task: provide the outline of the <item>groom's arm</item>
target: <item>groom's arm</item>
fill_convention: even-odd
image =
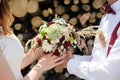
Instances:
[[[89,62],[91,57],[92,56],[86,56],[74,55],[74,57],[69,60],[67,64],[67,69],[70,74],[73,74],[77,76],[85,79],[86,76],[82,75],[86,72],[84,72],[80,74],[80,70],[79,67],[80,67],[82,62]],[[87,66],[87,65],[86,64],[86,66]]]
[[[92,62],[94,61],[89,62],[90,58],[86,58],[86,56],[82,56],[74,55],[74,58],[70,59],[67,64],[67,69],[70,74],[73,74],[84,79],[93,80],[91,79],[100,80],[120,80],[119,74],[120,72],[119,63],[120,65],[120,53],[119,55],[120,46],[117,50],[116,48],[116,51],[111,51],[111,52],[108,58],[104,61],[99,61],[101,62],[97,61]]]

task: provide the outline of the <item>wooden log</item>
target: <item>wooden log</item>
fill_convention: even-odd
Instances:
[[[82,4],[86,4],[89,3],[89,0],[80,0]]]
[[[75,4],[79,4],[80,1],[78,0],[73,0],[74,5]]]
[[[31,0],[28,2],[28,6],[26,7],[28,7],[27,12],[30,13],[36,13],[39,9],[39,3],[35,0]]]
[[[89,23],[93,23],[92,24],[96,22],[96,18],[90,18],[89,21]]]
[[[84,4],[86,5],[82,5],[82,9],[86,11],[90,11],[91,8],[90,5]]]
[[[81,17],[81,14],[78,14],[77,17],[79,21]]]
[[[106,12],[101,8],[100,7],[99,12],[104,13]]]
[[[88,20],[90,16],[90,13],[85,13],[81,16],[80,21],[81,25],[85,25],[85,24]]]
[[[90,15],[90,18],[96,18],[96,12],[92,12]]]
[[[83,27],[81,28],[85,28],[88,27],[87,24],[85,24],[81,26]]]
[[[17,23],[14,25],[14,29],[18,31],[22,31],[20,30],[24,31],[22,30],[26,31],[23,29],[23,27],[21,23]]]
[[[18,34],[17,36],[20,41],[23,41],[23,35],[22,34]]]
[[[103,13],[99,12],[97,14],[97,18],[101,19],[103,15]]]
[[[51,15],[53,15],[53,9],[52,8],[48,8],[48,13]]]
[[[58,6],[58,2],[59,1],[55,0],[53,2],[54,7],[57,7]]]
[[[105,1],[98,0],[94,0],[92,5],[93,5],[94,8],[97,9],[101,8],[103,6],[104,2]]]
[[[46,9],[42,11],[42,15],[45,17],[48,17],[49,15],[48,9],[47,11]]]
[[[60,5],[55,8],[55,13],[59,15],[62,15],[65,11],[65,10],[64,6]]]
[[[22,46],[25,47],[26,42],[25,41],[21,41]]]
[[[61,66],[57,66],[54,68],[55,72],[60,73],[64,72],[63,71],[63,67]]]
[[[36,16],[32,18],[31,22],[33,31],[36,33],[40,32],[38,30],[39,27],[42,23],[42,18],[41,20],[40,16]]]
[[[88,47],[87,45],[88,51],[85,55],[91,55],[93,47],[94,46],[89,45]]]
[[[78,18],[74,17],[70,19],[70,22],[74,27],[77,23],[77,19]]]
[[[68,14],[63,14],[62,17],[64,20],[68,21],[70,17]]]
[[[64,3],[65,5],[69,5],[71,1],[72,0],[64,0]]]
[[[11,0],[10,2],[10,6],[12,14],[16,17],[23,18],[27,13],[27,8],[28,0]]]
[[[39,80],[45,80],[46,79],[44,75],[40,76]]]
[[[89,39],[87,42],[88,47],[89,46],[93,46],[94,41],[92,40],[94,39]]]
[[[65,74],[66,79],[67,78],[71,75],[67,72]]]
[[[73,12],[77,12],[79,10],[79,6],[74,4],[74,5],[71,6],[71,11]]]
[[[45,1],[47,0],[38,0],[36,1],[41,2]]]
[[[87,49],[83,49],[82,52],[85,56],[86,55],[88,54],[88,49],[86,50]]]
[[[20,30],[22,26],[22,24],[18,23],[17,22],[14,26],[15,30]]]
[[[39,29],[37,27],[33,26],[32,25],[32,30],[36,33],[40,32],[39,31]]]
[[[35,16],[31,19],[31,23],[33,25],[31,26],[38,27],[42,24],[42,20],[40,16]]]
[[[34,34],[32,33],[21,33],[17,34],[18,39],[21,41],[26,41],[34,36]]]

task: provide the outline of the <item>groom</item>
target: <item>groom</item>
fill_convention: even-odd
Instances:
[[[120,71],[120,38],[120,5],[120,0],[107,0],[109,4],[109,5],[104,8],[106,13],[104,15],[101,20],[100,25],[100,26],[96,35],[96,36],[92,53],[92,55],[90,56],[71,55],[72,52],[68,50],[67,53],[68,55],[65,60],[67,61],[62,65],[67,68],[68,72],[71,74],[73,74],[81,78],[89,80],[120,80],[120,75],[119,77]]]

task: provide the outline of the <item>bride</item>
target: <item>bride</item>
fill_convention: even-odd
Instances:
[[[43,55],[42,54],[43,54],[43,52],[41,48],[37,48],[34,52],[34,54],[32,55],[29,53],[25,53],[24,55],[24,50],[20,42],[14,34],[14,33],[10,31],[10,27],[9,27],[13,20],[12,14],[10,13],[10,9],[8,4],[9,2],[9,0],[0,0],[0,79],[3,80],[38,80],[41,75],[43,72],[48,70],[63,63],[64,62],[63,58],[65,57],[64,53],[62,56],[58,57],[54,55],[53,56],[51,52],[51,54]],[[25,77],[22,76],[20,70],[24,68],[40,57],[41,56],[41,54],[42,56],[39,61],[38,62],[32,69]]]

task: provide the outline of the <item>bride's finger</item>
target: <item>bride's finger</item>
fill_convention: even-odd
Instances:
[[[58,62],[56,62],[54,66],[57,66],[62,64],[66,61],[63,59]]]
[[[52,55],[52,59],[54,60],[59,57],[55,55]]]
[[[55,60],[53,61],[57,62],[65,58],[66,56],[66,54],[63,54],[62,56],[55,58]]]

